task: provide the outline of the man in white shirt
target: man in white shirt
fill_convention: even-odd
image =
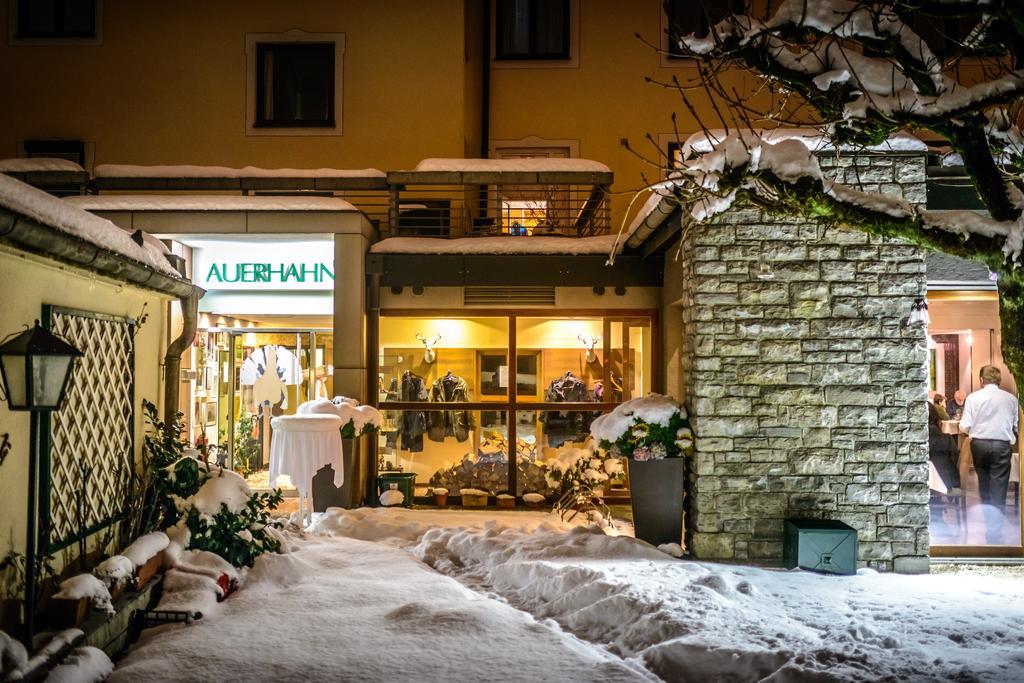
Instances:
[[[1001,374],[998,368],[987,364],[980,371],[981,389],[969,395],[965,402],[959,428],[971,437],[971,451],[979,485],[979,493],[986,522],[986,538],[989,545],[1002,543],[1003,512],[1010,473],[1012,445],[1017,441],[1019,429],[1019,403],[1016,397],[1000,388]]]

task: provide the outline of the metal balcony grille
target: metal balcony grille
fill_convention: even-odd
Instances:
[[[464,306],[555,306],[555,288],[549,286],[525,287],[466,286],[464,290]]]
[[[50,420],[50,439],[48,453],[45,449],[41,466],[43,477],[41,528],[48,531],[49,549],[53,552],[74,543],[83,535],[89,535],[110,526],[124,514],[130,482],[129,469],[134,462],[134,321],[90,312],[46,306],[43,324],[81,350],[84,355],[77,362],[62,409],[53,413]],[[84,501],[84,519],[80,519],[79,499]],[[90,474],[83,485],[83,466]]]

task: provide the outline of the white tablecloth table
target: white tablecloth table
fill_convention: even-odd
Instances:
[[[279,476],[283,474],[289,476],[299,493],[299,504],[303,519],[311,518],[312,507],[311,500],[307,500],[311,491],[313,476],[325,465],[332,465],[334,472],[334,485],[340,487],[344,481],[343,448],[340,430],[342,423],[341,418],[335,415],[317,414],[278,416],[271,421],[272,433],[269,486],[274,487]],[[304,501],[308,503],[308,514],[304,511]]]

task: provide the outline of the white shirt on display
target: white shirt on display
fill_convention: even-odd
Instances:
[[[960,429],[972,438],[998,440],[1014,443],[1017,439],[1016,432],[1018,428],[1019,416],[1019,401],[1014,395],[1001,389],[995,384],[989,384],[969,395],[965,401],[963,413],[960,423]]]

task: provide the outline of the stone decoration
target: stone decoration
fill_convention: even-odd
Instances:
[[[859,565],[906,572],[928,571],[928,476],[926,413],[926,344],[924,328],[904,326],[914,300],[925,295],[926,281],[922,251],[914,245],[857,231],[767,214],[756,208],[737,207],[685,234],[681,252],[683,276],[683,386],[697,442],[687,482],[686,534],[688,547],[697,558],[775,564],[782,558],[783,521],[787,518],[825,518],[842,520],[859,531]],[[898,194],[913,202],[925,201],[925,157],[921,154],[822,156],[825,173],[870,192]]]

